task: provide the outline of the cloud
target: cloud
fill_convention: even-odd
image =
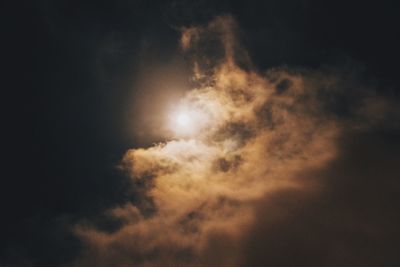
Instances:
[[[373,131],[384,123],[388,116],[397,116],[396,108],[386,99],[377,95],[373,89],[357,84],[348,69],[294,70],[283,68],[271,69],[264,73],[254,70],[246,52],[237,39],[238,26],[231,16],[220,16],[207,25],[182,29],[181,47],[193,67],[193,88],[177,105],[177,109],[190,109],[201,117],[195,131],[188,136],[179,136],[179,132],[162,130],[172,140],[146,148],[129,149],[124,156],[120,167],[129,173],[133,193],[138,200],[110,210],[107,215],[122,221],[121,228],[112,232],[107,232],[82,224],[74,228],[84,245],[83,253],[74,266],[264,266],[291,266],[295,264],[314,266],[366,266],[373,263],[381,263],[379,256],[392,256],[390,251],[379,252],[374,261],[370,262],[368,254],[374,252],[375,245],[363,245],[370,241],[383,242],[393,228],[388,216],[395,210],[389,206],[395,195],[384,195],[391,183],[398,187],[394,177],[395,152],[386,153],[382,147],[369,147],[370,143],[380,139]],[[363,164],[383,168],[383,172],[365,172],[358,160],[365,158]],[[374,203],[374,192],[382,194],[383,202]],[[375,175],[383,175],[378,182]],[[365,205],[372,208],[363,210]]]
[[[266,196],[257,203],[257,219],[251,227],[244,241],[245,255],[241,266],[290,266],[294,264],[302,266],[396,266],[398,262],[395,249],[399,234],[397,227],[400,218],[397,213],[398,207],[396,202],[399,185],[397,178],[397,163],[400,159],[398,153],[399,143],[393,133],[376,129],[342,137],[338,144],[339,155],[325,167],[304,171],[300,178],[313,180],[321,185],[318,191],[310,195],[308,191],[291,190],[282,190]]]

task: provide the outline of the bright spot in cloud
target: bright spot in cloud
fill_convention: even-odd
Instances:
[[[169,132],[172,133],[174,138],[187,138],[201,140],[207,139],[215,131],[227,120],[229,111],[225,102],[227,102],[224,98],[217,94],[214,94],[207,90],[203,92],[196,90],[189,93],[174,106],[169,108],[168,116],[166,121]]]
[[[191,109],[187,107],[179,107],[171,112],[169,116],[169,128],[172,133],[177,137],[189,137],[191,138],[198,137],[201,133],[206,124],[209,122],[207,115],[201,110],[195,108]]]
[[[188,114],[184,113],[181,113],[177,115],[176,120],[177,124],[182,127],[186,127],[190,126],[190,116]]]

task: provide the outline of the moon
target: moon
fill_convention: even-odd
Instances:
[[[167,123],[168,130],[172,135],[173,138],[184,138],[197,139],[202,138],[205,132],[213,126],[213,120],[211,119],[210,112],[204,106],[196,105],[192,103],[188,102],[188,103],[179,104],[172,108],[167,114],[168,118]]]
[[[179,113],[176,118],[176,121],[177,125],[183,128],[189,127],[190,126],[190,122],[191,120],[189,115],[185,113]]]
[[[169,130],[173,133],[175,137],[184,138],[193,138],[198,135],[202,128],[205,121],[204,115],[197,110],[186,108],[179,108],[172,112],[169,117]]]

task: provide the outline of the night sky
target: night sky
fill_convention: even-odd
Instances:
[[[312,0],[220,1],[115,1],[40,0],[36,1],[15,1],[1,9],[4,13],[2,101],[3,167],[1,178],[0,267],[175,266],[399,266],[400,184],[398,167],[400,163],[400,84],[398,76],[400,57],[400,10],[395,1],[316,1]],[[197,136],[164,130],[165,114],[170,107],[178,106],[180,99],[206,107],[215,100],[220,107],[212,126],[199,123]],[[234,140],[232,152],[218,152],[226,140]],[[232,97],[233,104],[220,100]],[[181,192],[179,178],[185,185]]]

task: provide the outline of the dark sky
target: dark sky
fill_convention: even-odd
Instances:
[[[141,198],[127,189],[129,178],[116,168],[127,148],[143,146],[162,140],[154,138],[147,139],[126,125],[137,119],[140,108],[129,111],[130,100],[138,105],[146,91],[134,86],[140,79],[141,73],[151,71],[151,66],[171,62],[184,65],[185,58],[179,54],[179,27],[205,24],[217,15],[232,14],[240,27],[240,39],[252,58],[256,69],[262,71],[272,67],[286,66],[294,69],[354,66],[358,83],[373,86],[377,91],[397,104],[399,99],[400,23],[399,8],[395,1],[316,1],[312,0],[220,1],[95,1],[39,0],[15,2],[4,8],[3,55],[2,105],[3,161],[4,166],[1,178],[0,266],[58,266],[75,260],[82,248],[80,240],[70,232],[70,227],[79,222],[87,222],[108,231],[118,227],[118,223],[100,214],[106,209],[127,201],[139,202]],[[391,191],[377,187],[379,202],[356,203],[352,197],[345,201],[368,220],[380,219],[391,226],[400,201],[398,176],[399,150],[399,132],[392,129],[398,122],[394,117],[388,119],[365,139],[343,140],[343,147],[357,147],[352,151],[348,151],[329,168],[331,188],[343,186],[331,176],[357,176],[369,183],[371,175],[389,177]],[[249,241],[248,266],[261,266],[268,262],[276,266],[292,266],[290,260],[282,261],[274,254],[269,259],[255,242]],[[353,253],[375,253],[387,256],[387,266],[398,266],[388,251],[382,252],[372,245],[365,246],[361,237],[354,246],[349,245],[347,249],[360,248]],[[335,206],[338,199],[346,199],[349,194],[333,190],[324,200],[327,207]],[[309,212],[325,218],[327,214],[323,207],[314,203],[307,206]],[[367,199],[366,194],[374,195],[374,184],[358,190],[360,199]],[[396,247],[390,235],[381,239],[381,247]],[[320,250],[328,236],[323,231],[321,239],[310,244]],[[290,234],[296,230],[286,221],[280,229]],[[308,254],[298,250],[295,254],[301,262]],[[248,237],[262,236],[262,225]],[[280,236],[268,236],[272,243],[279,243]],[[347,104],[336,101],[333,106],[339,110]],[[377,167],[368,171],[362,170],[364,163]],[[363,210],[363,205],[370,205],[370,212]],[[305,262],[317,267],[320,262]],[[276,197],[271,203],[279,202],[281,197]],[[356,182],[346,181],[351,188]],[[294,244],[301,246],[298,236]],[[289,201],[296,202],[297,196]]]

